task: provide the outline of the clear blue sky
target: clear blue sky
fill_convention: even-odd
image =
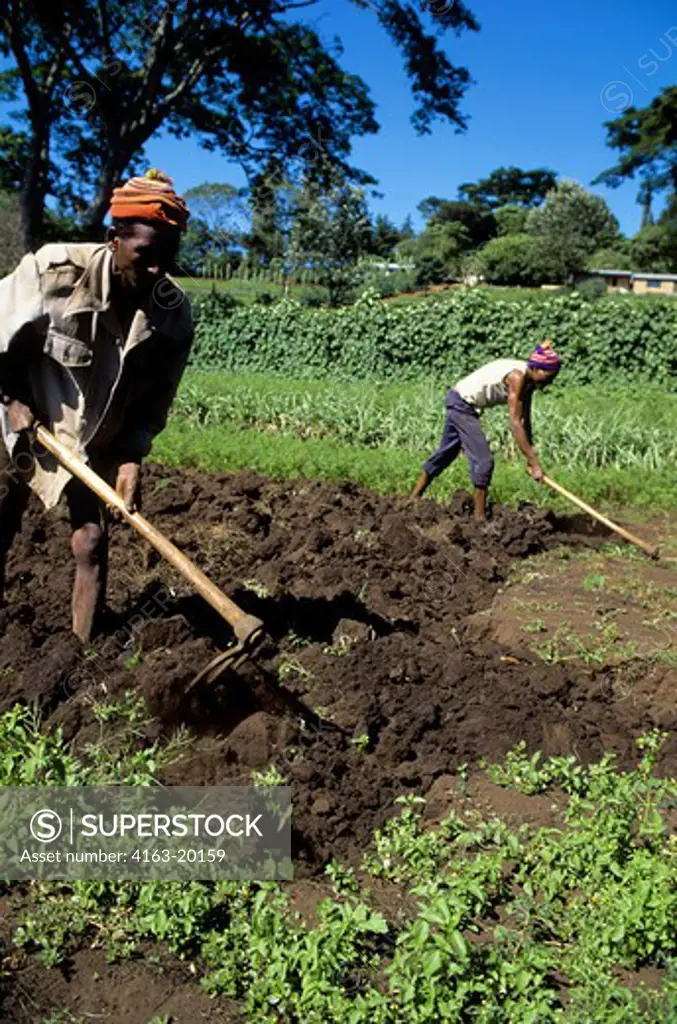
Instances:
[[[417,137],[410,123],[413,101],[400,57],[370,11],[359,10],[346,0],[324,0],[305,15],[327,39],[339,35],[344,43],[343,65],[366,80],[377,106],[380,134],[355,141],[354,162],[378,179],[383,198],[372,200],[372,207],[400,222],[411,212],[420,226],[416,205],[429,194],[454,199],[458,184],[483,177],[499,166],[512,164],[528,168],[547,166],[588,186],[596,175],[614,162],[614,153],[605,146],[604,124],[631,102],[644,107],[663,87],[677,82],[677,11],[673,0],[574,0],[551,6],[539,0],[524,0],[517,4],[499,0],[466,0],[481,24],[481,32],[446,37],[445,46],[453,63],[467,66],[476,84],[469,87],[462,109],[470,119],[467,133],[456,135],[452,126],[437,121],[430,136]],[[150,163],[171,172],[182,191],[205,180],[245,183],[239,167],[189,141],[158,138],[146,147]],[[617,190],[596,188],[607,200],[627,234],[639,228],[640,214],[633,182]]]

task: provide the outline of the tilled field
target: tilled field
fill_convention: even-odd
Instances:
[[[332,856],[355,861],[373,832],[394,810],[394,798],[406,792],[423,793],[462,762],[499,758],[520,740],[547,754],[575,754],[585,761],[597,759],[606,747],[617,750],[621,765],[636,761],[633,738],[654,725],[673,731],[677,723],[666,667],[633,666],[642,702],[614,699],[614,669],[604,666],[591,673],[572,663],[547,665],[528,652],[484,640],[477,613],[487,610],[515,560],[560,544],[593,545],[600,543],[585,521],[560,519],[546,511],[497,509],[486,528],[474,525],[468,495],[458,495],[451,507],[379,497],[350,484],[280,483],[250,473],[231,475],[179,472],[151,466],[146,477],[144,513],[247,610],[263,618],[278,651],[262,663],[320,716],[314,723],[282,712],[251,668],[186,701],[183,690],[195,672],[232,639],[228,629],[150,549],[125,526],[112,525],[108,616],[103,633],[86,653],[70,634],[71,563],[67,522],[32,505],[8,565],[8,607],[0,613],[0,709],[18,700],[37,701],[49,722],[59,722],[77,745],[99,734],[90,703],[132,688],[144,696],[164,732],[185,722],[195,735],[188,754],[163,776],[170,784],[215,784],[247,779],[253,769],[275,764],[293,787],[296,873],[315,874]],[[663,753],[662,770],[677,775],[677,743],[673,734]]]

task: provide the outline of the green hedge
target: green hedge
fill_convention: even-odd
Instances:
[[[368,291],[354,306],[336,309],[308,309],[293,301],[282,301],[272,306],[230,310],[220,308],[218,297],[194,301],[197,326],[193,365],[239,372],[260,372],[317,378],[328,377],[416,379],[429,376],[450,383],[488,360],[502,356],[523,356],[549,332],[564,357],[567,382],[582,384],[603,380],[645,380],[674,389],[677,369],[677,299],[621,296],[588,301],[576,293],[555,295],[540,301],[504,301],[489,297],[481,290],[455,291],[445,301],[392,305]]]

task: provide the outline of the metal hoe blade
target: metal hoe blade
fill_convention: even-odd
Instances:
[[[287,713],[299,718],[309,727],[315,731],[321,730],[349,735],[349,731],[336,723],[325,721],[301,700],[278,683],[262,665],[258,663],[254,656],[262,645],[265,634],[261,631],[246,642],[241,642],[215,656],[190,682],[184,691],[189,694],[201,685],[212,686],[226,671],[238,669],[246,660],[256,671],[256,678],[267,692],[273,704],[280,712]]]
[[[251,653],[249,647],[239,643],[234,647],[218,654],[191,680],[186,688],[188,694],[201,684],[209,686],[214,684],[220,676],[230,669],[236,669],[246,660],[250,659]]]

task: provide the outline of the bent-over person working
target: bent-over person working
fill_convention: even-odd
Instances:
[[[448,392],[446,401],[447,415],[440,446],[425,464],[412,494],[413,498],[420,498],[432,481],[450,465],[463,449],[469,461],[474,488],[475,518],[482,522],[486,515],[486,498],[494,467],[494,460],[487,438],[480,424],[480,416],[486,408],[507,404],[513,433],[516,442],[527,461],[527,469],[535,481],[540,482],[543,474],[533,442],[531,424],[531,402],[534,391],[547,387],[555,378],[561,367],[561,359],[552,346],[548,338],[543,345],[537,346],[527,360],[505,358],[492,361],[465,377]]]

